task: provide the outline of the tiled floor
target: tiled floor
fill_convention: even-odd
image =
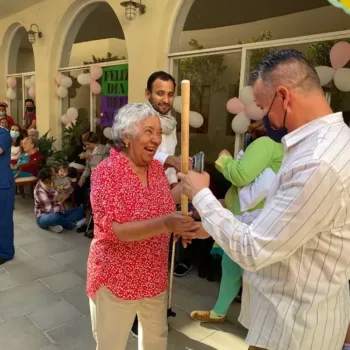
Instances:
[[[67,232],[56,234],[39,229],[35,223],[31,199],[16,198],[15,215],[15,234],[16,256],[14,260],[5,264],[0,267],[0,349],[17,350],[94,350],[95,346],[91,333],[88,302],[85,292],[86,263],[90,241],[81,235],[74,232]],[[246,332],[237,322],[239,304],[233,304],[228,317],[234,322],[221,325],[200,324],[190,319],[189,312],[195,309],[211,308],[214,304],[218,289],[218,283],[210,283],[197,277],[196,272],[192,271],[190,275],[175,281],[174,288],[174,301],[177,317],[170,319],[169,350],[243,350],[248,349],[243,340]],[[130,338],[127,350],[137,349],[136,339]]]

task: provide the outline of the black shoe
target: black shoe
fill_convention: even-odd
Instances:
[[[7,262],[8,260],[9,262],[9,259],[1,258],[0,259],[0,265],[1,265]]]
[[[85,224],[76,229],[77,234],[78,233],[81,233],[86,232],[87,228],[87,225]]]
[[[179,277],[183,277],[187,275],[193,268],[193,265],[188,265],[181,263],[179,264],[178,264],[174,270],[174,276]]]
[[[138,339],[138,318],[136,317],[133,324],[131,331],[131,335],[135,338]]]
[[[93,230],[91,230],[87,232],[83,235],[86,237],[90,239],[93,239],[94,238],[94,234]]]

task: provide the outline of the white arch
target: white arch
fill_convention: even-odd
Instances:
[[[26,31],[24,26],[20,23],[16,22],[9,26],[3,38],[1,48],[4,53],[5,74],[12,74],[16,73],[18,58],[19,49],[22,41],[23,37],[18,34],[22,30]],[[33,49],[34,63],[35,67],[35,57]]]
[[[173,17],[171,34],[171,38],[169,44],[168,52],[175,52],[179,51],[180,46],[181,42],[181,35],[188,15],[193,4],[195,0],[181,0],[179,3],[177,8],[175,12],[175,16]]]
[[[61,67],[65,67],[69,66],[70,56],[75,39],[81,27],[88,16],[102,3],[108,4],[122,27],[124,33],[124,29],[117,15],[107,0],[78,0],[73,3],[66,11],[59,24],[56,31],[59,40],[53,42],[53,47],[51,51],[53,56],[51,61],[54,66],[53,68],[56,70]]]

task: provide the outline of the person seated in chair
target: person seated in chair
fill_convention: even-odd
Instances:
[[[24,153],[22,153],[18,160],[16,164],[11,166],[13,170],[13,174],[15,178],[32,177],[32,176],[37,177],[39,168],[42,162],[42,156],[41,152],[37,149],[37,140],[31,137],[27,137],[23,140],[22,145]]]
[[[64,229],[71,230],[79,227],[85,223],[83,208],[79,207],[65,210],[64,205],[65,200],[70,196],[67,193],[64,197],[58,198],[58,192],[54,189],[53,184],[56,177],[54,169],[45,168],[40,170],[38,175],[39,181],[34,190],[35,212],[38,226],[43,229],[48,229],[53,232],[57,233],[61,233]]]
[[[21,128],[18,124],[14,124],[11,128],[10,133],[12,139],[11,156],[11,164],[14,165],[16,164],[19,158],[22,153],[21,141],[23,140],[23,133]]]

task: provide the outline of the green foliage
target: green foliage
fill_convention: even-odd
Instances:
[[[307,48],[306,58],[310,61],[313,66],[318,66],[322,65],[327,66],[331,66],[330,57],[330,53],[331,49],[337,42],[342,41],[350,42],[350,39],[344,39],[340,40],[335,40],[320,42],[313,43],[308,45]]]
[[[123,56],[114,55],[113,56],[111,52],[107,52],[106,57],[99,58],[93,55],[92,56],[92,61],[84,61],[84,65],[87,65],[101,63],[115,61],[121,60],[125,60],[127,58]]]
[[[46,133],[38,139],[38,148],[41,153],[42,153],[43,157],[43,161],[42,165],[43,167],[50,166],[57,166],[57,165],[65,163],[67,160],[67,158],[63,151],[59,151],[55,148],[54,144],[57,140],[52,137],[48,137],[49,131]]]
[[[203,107],[203,101],[205,97],[211,98],[209,97],[212,95],[219,92],[225,91],[225,87],[220,84],[220,78],[227,68],[224,64],[224,55],[221,54],[217,55],[209,55],[197,57],[193,57],[180,60],[180,64],[179,68],[180,74],[180,80],[187,79],[191,81],[191,87],[192,101],[194,104],[196,109],[202,114],[204,114]],[[188,42],[192,50],[201,50],[205,47],[196,40],[192,39]]]
[[[77,147],[81,145],[81,136],[90,130],[90,126],[88,117],[79,115],[74,125],[70,125],[70,127],[64,127],[62,135],[62,152],[66,155],[68,159],[73,155]]]
[[[251,72],[256,67],[258,63],[260,63],[263,58],[274,50],[273,48],[264,48],[260,49],[255,49],[251,51],[249,51],[250,56],[249,57],[249,65]],[[272,39],[272,34],[271,30],[263,30],[258,36],[254,37],[253,37],[247,42],[250,43],[255,43],[264,41],[268,41]],[[246,42],[240,40],[236,40],[238,44],[245,44]]]

